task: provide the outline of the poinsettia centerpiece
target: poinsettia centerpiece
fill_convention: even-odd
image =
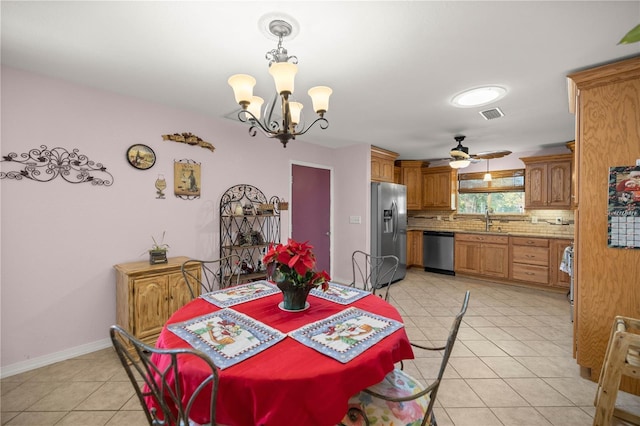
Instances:
[[[292,286],[298,288],[307,288],[309,289],[321,286],[324,292],[329,288],[330,277],[325,270],[318,272],[314,270],[316,263],[316,258],[312,251],[313,247],[307,242],[301,243],[289,238],[287,244],[270,245],[268,251],[264,257],[263,261],[267,269],[267,273],[271,280],[277,284],[288,282]]]

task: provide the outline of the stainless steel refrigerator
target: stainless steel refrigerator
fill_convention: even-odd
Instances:
[[[399,266],[392,282],[398,281],[404,278],[406,274],[406,254],[407,244],[406,240],[407,220],[406,197],[406,186],[398,184],[377,182],[371,182],[371,254],[375,256],[394,255],[399,258]]]

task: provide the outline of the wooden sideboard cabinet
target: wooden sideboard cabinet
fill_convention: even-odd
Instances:
[[[397,153],[373,146],[371,148],[371,181],[380,182],[394,182],[394,163],[398,155]]]
[[[152,265],[147,261],[118,264],[114,266],[116,270],[116,323],[124,328],[135,337],[150,345],[155,345],[156,340],[162,328],[171,315],[182,306],[191,300],[191,295],[181,272],[181,264],[190,259],[187,257],[174,257],[168,259],[168,263]],[[198,265],[193,265],[189,269],[194,276],[200,277],[201,271]],[[193,291],[199,295],[199,288]]]
[[[570,209],[572,206],[572,173],[573,153],[548,156],[528,157],[520,158],[525,164],[525,208],[532,209]]]
[[[509,270],[509,236],[455,233],[455,272],[459,273],[477,275],[498,278],[507,278]]]
[[[457,170],[447,166],[442,167],[422,168],[422,209],[427,210],[456,210],[457,180]]]

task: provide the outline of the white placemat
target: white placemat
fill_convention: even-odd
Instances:
[[[290,336],[301,343],[337,360],[343,363],[348,362],[403,326],[401,322],[352,307],[324,319],[302,327],[289,333]]]
[[[209,355],[217,366],[221,369],[227,368],[240,362],[272,346],[286,337],[286,335],[246,315],[229,308],[216,311],[184,322],[171,324],[166,328],[187,342],[193,347]]]
[[[200,297],[210,303],[222,308],[228,307],[274,294],[281,291],[275,285],[263,280],[239,285],[201,295]]]
[[[353,287],[347,286],[332,282],[330,282],[328,290],[324,291],[319,287],[312,289],[310,293],[311,295],[345,305],[349,304],[371,294],[372,293]]]

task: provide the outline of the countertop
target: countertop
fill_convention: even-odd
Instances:
[[[557,239],[566,239],[573,240],[573,236],[543,233],[530,233],[508,232],[487,231],[475,230],[454,229],[438,228],[437,229],[433,228],[417,227],[408,227],[406,231],[424,231],[447,232],[470,234],[478,234],[487,235],[506,236],[523,237]]]

